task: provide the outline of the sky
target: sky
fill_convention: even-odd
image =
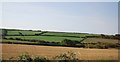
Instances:
[[[90,33],[107,34],[114,34],[118,33],[118,3],[116,2],[5,2],[3,3],[2,4],[2,26],[0,26],[0,27],[5,28],[10,28],[27,29],[35,29],[51,31],[56,31],[71,32],[75,32]]]
[[[1,2],[118,2],[120,0],[1,0]]]

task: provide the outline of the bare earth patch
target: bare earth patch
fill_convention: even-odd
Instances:
[[[50,57],[61,54],[62,53],[64,53],[68,51],[72,51],[76,53],[79,59],[86,60],[118,60],[118,50],[116,49],[94,49],[80,48],[65,47],[48,46],[43,46],[29,45],[12,44],[4,44],[0,44],[0,46],[2,45],[2,58],[4,59],[8,59],[12,57],[16,58],[17,57],[21,54],[27,52],[32,56],[46,56]]]

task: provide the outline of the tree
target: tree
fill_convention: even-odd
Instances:
[[[102,36],[100,37],[105,38],[105,35],[103,34],[100,35]]]
[[[2,29],[2,36],[6,36],[7,34],[7,30],[6,29]]]
[[[19,34],[19,35],[24,36],[20,31]]]
[[[61,42],[64,44],[68,46],[74,46],[78,43],[81,43],[79,41],[73,40],[65,39]]]
[[[23,36],[24,40],[25,40],[25,39],[24,35],[20,32],[19,31],[19,35]]]
[[[115,38],[119,40],[120,40],[120,34],[115,34]]]

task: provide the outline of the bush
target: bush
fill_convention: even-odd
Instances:
[[[33,60],[28,53],[24,53],[26,54],[23,54],[18,57],[18,61],[23,62],[23,61],[26,62],[32,62]]]
[[[85,44],[85,48],[93,48],[104,49],[108,49],[109,48],[107,44],[103,43],[91,44],[93,43],[89,44],[91,43],[87,44]]]
[[[76,54],[70,51],[66,52],[68,53],[64,53],[54,57],[55,59],[62,60],[78,60],[78,57],[77,59]]]
[[[85,47],[85,44],[79,43],[81,44],[76,44],[76,46],[81,47]]]
[[[4,37],[3,39],[8,39]]]
[[[10,40],[14,40],[14,38],[9,38]]]
[[[23,40],[20,38],[15,38],[15,40]]]
[[[45,57],[36,57],[32,60],[35,62],[49,62],[47,58]]]
[[[63,45],[71,46],[75,46],[77,44],[81,42],[74,40],[64,39],[62,42]]]
[[[108,49],[108,46],[104,44],[98,44],[97,43],[96,48],[103,49]]]
[[[78,58],[75,53],[71,52],[73,51],[68,51],[68,52],[55,56],[50,59],[52,59],[53,59],[53,60],[50,60],[49,59],[48,57],[39,56],[35,57],[31,57],[28,53],[25,53],[19,56],[17,60],[17,62],[53,62],[53,61],[54,60],[56,62],[79,62],[78,59]],[[11,60],[14,58],[10,59]]]

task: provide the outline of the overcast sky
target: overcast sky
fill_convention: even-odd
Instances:
[[[5,28],[12,28],[29,29],[37,29],[44,30],[61,31],[78,32],[96,33],[110,34],[114,34],[118,32],[118,3],[116,2],[52,2],[45,2],[47,3],[39,2],[17,2],[12,3],[8,2],[10,3],[3,3],[2,8],[2,27]]]
[[[1,2],[116,2],[120,1],[120,0],[1,0]]]

